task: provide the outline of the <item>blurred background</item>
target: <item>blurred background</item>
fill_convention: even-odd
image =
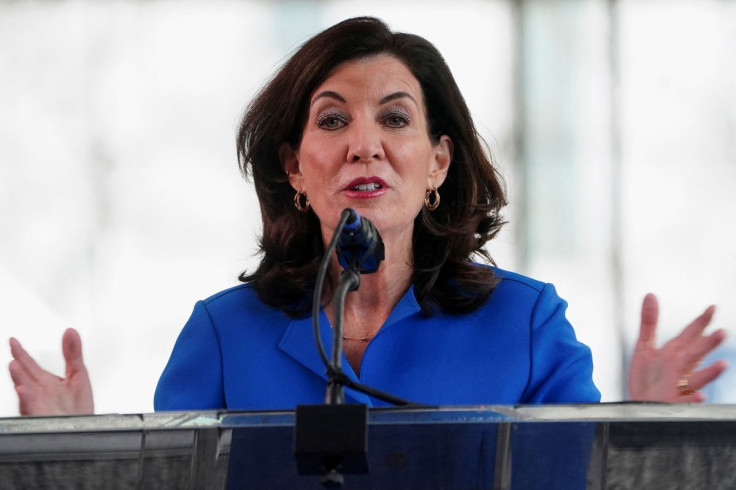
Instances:
[[[594,350],[595,380],[607,402],[624,399],[625,368],[638,330],[638,311],[645,292],[657,292],[661,303],[659,343],[672,336],[711,303],[719,305],[712,328],[729,329],[730,338],[714,357],[736,360],[736,218],[736,76],[736,2],[723,0],[543,0],[367,1],[48,1],[0,0],[0,338],[17,337],[44,367],[62,374],[61,333],[70,325],[81,331],[99,413],[151,412],[156,381],[195,302],[236,283],[239,272],[254,265],[260,217],[252,186],[240,177],[235,154],[235,132],[246,103],[299,44],[322,29],[353,15],[373,15],[386,20],[393,29],[424,35],[443,52],[506,180],[509,192],[508,227],[488,246],[498,265],[552,283],[569,303],[568,315],[580,338]],[[708,390],[710,402],[736,403],[735,366]],[[17,402],[7,370],[0,377],[0,417],[17,415]],[[11,359],[8,347],[0,349],[3,369]]]

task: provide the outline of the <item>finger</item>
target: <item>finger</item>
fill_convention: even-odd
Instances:
[[[700,337],[705,329],[710,323],[713,317],[715,310],[715,306],[711,305],[700,315],[689,324],[673,341],[679,346],[685,346],[689,343]]]
[[[721,344],[727,335],[723,329],[720,329],[707,336],[698,338],[694,343],[691,343],[689,347],[684,352],[683,360],[685,364],[685,368],[692,368],[698,365],[703,358]]]
[[[658,320],[659,310],[658,300],[654,294],[648,293],[645,297],[642,304],[640,330],[639,337],[637,343],[637,348],[641,347],[648,348],[653,348],[656,340],[656,329]]]
[[[677,403],[702,403],[707,399],[706,395],[700,392],[693,392],[681,396],[677,398]]]
[[[71,371],[79,371],[84,369],[81,338],[78,332],[74,328],[69,328],[64,333],[62,339],[62,347],[63,355],[66,363],[67,377]]]
[[[25,350],[15,338],[10,338],[11,355],[12,355],[14,359],[18,361],[26,373],[34,380],[38,380],[45,372]]]
[[[696,391],[700,390],[720,376],[727,368],[728,364],[724,360],[719,360],[704,368],[693,372],[689,377],[689,385],[692,390]]]
[[[33,380],[28,373],[23,367],[18,360],[14,360],[10,362],[8,367],[11,378],[16,388],[20,386],[27,386],[32,384]]]

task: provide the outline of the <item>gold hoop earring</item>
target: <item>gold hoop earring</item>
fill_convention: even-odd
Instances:
[[[440,203],[440,195],[437,189],[435,188],[426,191],[425,198],[424,202],[426,207],[429,211],[433,211],[437,209]]]
[[[301,212],[306,213],[310,207],[310,203],[307,194],[300,191],[297,191],[294,197],[294,204],[297,209]],[[303,195],[303,200],[302,198]]]

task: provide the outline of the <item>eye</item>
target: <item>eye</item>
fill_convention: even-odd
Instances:
[[[391,128],[402,128],[409,125],[411,119],[408,113],[400,109],[394,109],[396,108],[390,110],[383,114],[382,121],[385,125]]]
[[[336,130],[341,128],[345,126],[347,122],[345,117],[341,114],[333,113],[326,113],[320,115],[317,119],[317,127],[327,130]]]

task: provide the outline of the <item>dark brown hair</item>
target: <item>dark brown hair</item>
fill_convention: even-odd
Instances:
[[[307,119],[310,99],[314,91],[340,63],[383,54],[394,56],[407,66],[422,87],[430,136],[436,141],[442,135],[449,135],[454,145],[453,159],[441,191],[441,204],[433,213],[424,208],[415,220],[413,235],[414,293],[425,314],[440,310],[460,313],[474,310],[487,299],[498,280],[492,269],[472,262],[473,256],[479,255],[492,262],[483,245],[497,234],[503,224],[499,211],[506,203],[502,182],[474,125],[465,101],[443,57],[431,43],[416,35],[392,32],[382,21],[368,16],[346,20],[316,35],[301,46],[254,99],[243,117],[237,137],[238,158],[244,175],[253,179],[261,207],[263,232],[260,242],[262,261],[253,273],[242,273],[240,280],[252,283],[261,300],[294,316],[306,315],[310,308],[311,294],[324,247],[318,219],[313,212],[303,213],[294,207],[294,192],[279,158],[279,148],[284,142],[298,148]]]

